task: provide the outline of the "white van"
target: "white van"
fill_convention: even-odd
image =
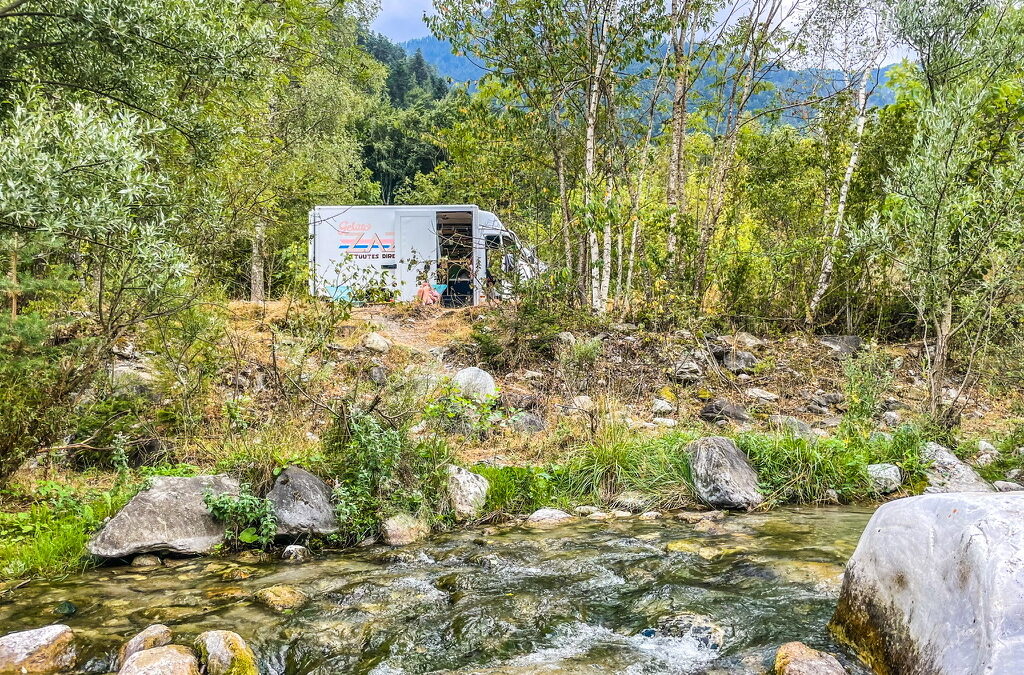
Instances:
[[[414,301],[422,281],[429,283],[440,293],[442,306],[459,307],[506,295],[512,279],[532,276],[540,266],[532,251],[524,248],[516,235],[507,229],[494,214],[473,205],[434,205],[430,206],[317,206],[309,214],[309,262],[311,271],[310,294],[357,301]]]

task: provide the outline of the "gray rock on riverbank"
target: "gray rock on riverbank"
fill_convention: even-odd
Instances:
[[[923,458],[932,462],[927,471],[929,487],[924,491],[928,493],[987,492],[991,492],[994,488],[985,481],[970,467],[954,455],[948,448],[933,442],[928,442],[922,452]]]
[[[872,516],[846,569],[840,600],[831,624],[838,637],[864,655],[877,672],[955,675],[970,673],[1024,673],[1024,641],[1020,640],[1024,622],[1024,493],[960,493],[913,496],[882,505]]]
[[[239,485],[236,480],[225,475],[191,477],[159,477],[154,479],[150,487],[140,492],[88,542],[87,549],[91,554],[106,558],[121,558],[144,552],[163,551],[185,554],[203,554],[209,552],[225,540],[225,526],[215,520],[204,502],[205,494],[238,494]]]
[[[479,516],[485,505],[490,484],[484,476],[477,474],[455,465],[449,465],[447,469],[448,473],[448,490],[456,520],[461,521],[473,519]]]
[[[691,457],[691,469],[696,493],[701,500],[712,507],[732,509],[751,509],[762,503],[764,499],[758,488],[758,476],[750,464],[747,457],[735,444],[732,440],[724,437],[713,436],[695,440],[687,446],[686,451]]]
[[[331,490],[323,480],[302,468],[290,465],[280,473],[267,497],[273,505],[278,535],[300,535],[304,534],[323,535],[333,534],[339,530],[333,504]]]

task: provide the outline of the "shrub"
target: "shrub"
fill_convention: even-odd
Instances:
[[[261,548],[267,548],[273,543],[277,527],[272,504],[268,499],[256,496],[247,485],[243,484],[238,495],[224,494],[218,495],[208,494],[204,496],[204,501],[214,517],[227,525],[226,536],[228,545],[237,548],[251,545]]]
[[[455,389],[448,387],[436,398],[425,405],[423,411],[423,420],[439,431],[450,433],[456,433],[478,438],[485,436],[495,424],[501,421],[502,417],[497,400],[491,397],[484,401],[480,401],[461,395]]]
[[[376,533],[382,520],[398,512],[423,513],[432,517],[435,522],[442,520],[448,511],[445,466],[451,462],[451,453],[447,446],[438,440],[414,443],[401,428],[388,427],[372,415],[358,412],[349,417],[338,415],[323,438],[324,462],[336,482],[335,494],[336,510],[343,537],[354,541]]]
[[[490,513],[516,514],[528,513],[556,502],[556,475],[559,468],[529,466],[525,467],[504,466],[500,467],[479,465],[472,467],[472,471],[485,477],[490,485],[484,510]]]

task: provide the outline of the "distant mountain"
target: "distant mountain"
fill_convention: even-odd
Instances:
[[[405,41],[401,46],[409,53],[421,52],[425,60],[434,66],[440,76],[456,83],[473,83],[488,72],[467,57],[453,55],[450,43],[430,36]],[[834,91],[835,83],[841,80],[837,71],[807,69],[803,70],[793,70],[779,69],[768,74],[766,80],[772,83],[777,91],[794,91],[799,96],[805,96],[816,90],[823,95]],[[889,71],[892,65],[873,71],[870,105],[882,107],[894,101],[893,91],[887,87]],[[757,110],[772,106],[776,94],[771,91],[765,91],[752,97],[750,108]],[[698,94],[702,86],[710,83],[710,77],[705,82],[697,84]]]
[[[474,82],[480,78],[486,71],[466,57],[453,55],[450,43],[439,40],[432,35],[407,41],[399,44],[409,53],[414,54],[417,50],[421,51],[425,60],[437,69],[438,74],[457,83]]]

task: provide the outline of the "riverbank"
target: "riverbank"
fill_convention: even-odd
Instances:
[[[455,523],[443,486],[448,464],[460,464],[490,481],[486,502],[471,522],[500,522],[543,507],[615,509],[618,497],[628,493],[653,510],[698,504],[687,447],[694,439],[715,435],[733,439],[756,472],[765,509],[781,504],[863,503],[913,493],[923,488],[927,463],[920,455],[926,442],[949,434],[929,427],[914,414],[915,372],[895,347],[846,346],[850,355],[812,337],[769,340],[739,333],[716,336],[649,332],[635,326],[585,326],[548,335],[548,341],[496,358],[490,346],[506,328],[493,316],[402,307],[369,309],[342,320],[313,303],[272,303],[263,308],[237,302],[208,339],[187,343],[199,361],[181,370],[180,350],[145,342],[123,344],[103,386],[88,394],[76,432],[64,446],[47,449],[24,466],[0,496],[0,577],[9,580],[59,576],[97,563],[84,549],[87,539],[132,496],[159,477],[226,473],[243,485],[257,511],[284,467],[302,466],[326,481],[342,524],[337,532],[305,543],[330,549],[377,536],[383,519],[399,511],[421,512],[435,530],[449,530]],[[970,394],[971,406],[954,451],[972,461],[987,480],[1011,480],[1021,471],[1020,434],[1007,415],[1016,405],[1012,396],[994,397],[982,390]],[[451,378],[473,362],[488,367],[457,387]],[[893,465],[883,488],[868,469],[873,465]],[[259,513],[239,513],[236,532],[247,530]],[[228,546],[272,546],[272,536]]]

